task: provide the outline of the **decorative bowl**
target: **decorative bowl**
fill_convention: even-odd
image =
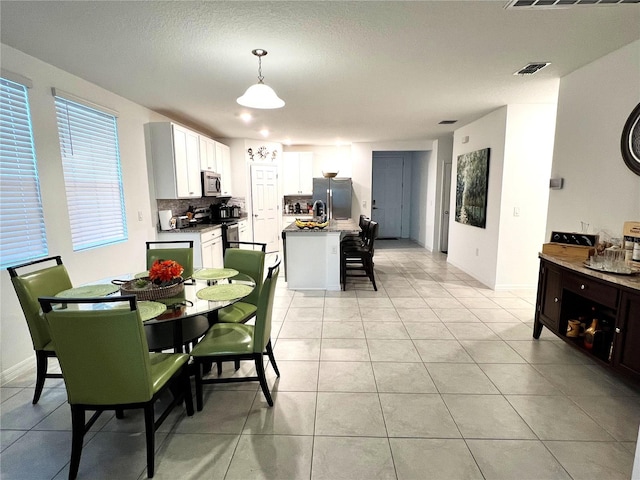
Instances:
[[[339,172],[322,172],[323,176],[326,178],[332,178],[336,177]]]
[[[135,295],[139,301],[144,300],[154,300],[176,296],[184,290],[184,280],[180,277],[179,282],[164,286],[157,285],[150,281],[149,277],[142,277],[121,284],[120,289],[122,295]],[[144,286],[140,287],[137,283],[145,279],[148,283]]]

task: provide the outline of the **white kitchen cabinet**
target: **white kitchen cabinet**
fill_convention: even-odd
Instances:
[[[192,240],[194,243],[194,267],[223,268],[223,257],[222,234],[221,227],[217,226],[202,232],[186,232],[180,231],[162,232],[158,233],[158,240],[168,241],[187,240]]]
[[[215,146],[216,154],[217,172],[220,173],[221,181],[221,196],[232,196],[231,180],[231,161],[230,148],[226,145],[216,142]]]
[[[155,194],[158,199],[198,198],[202,196],[200,159],[199,150],[199,134],[183,127],[169,122],[156,122],[148,124],[149,141],[154,178]]]
[[[250,242],[252,241],[252,237],[249,228],[248,219],[243,219],[245,220],[240,220],[238,223],[238,231],[239,241],[242,242]]]
[[[283,195],[311,195],[313,190],[313,154],[309,152],[285,152],[283,155]]]
[[[213,231],[201,234],[202,266],[212,268],[223,268],[224,265],[223,260],[223,246],[222,242],[221,229],[217,229]]]
[[[199,144],[200,166],[201,170],[206,170],[211,171],[218,172],[217,168],[216,149],[216,143],[218,143],[213,140],[200,134],[199,139]]]

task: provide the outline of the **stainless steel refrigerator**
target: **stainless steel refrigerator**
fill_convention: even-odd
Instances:
[[[329,178],[319,177],[313,179],[313,201],[320,200],[325,202],[328,218],[341,219],[346,219],[351,218],[352,196],[352,182],[351,178]]]

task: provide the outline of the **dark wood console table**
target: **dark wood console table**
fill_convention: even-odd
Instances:
[[[538,339],[544,326],[556,335],[599,361],[622,373],[640,380],[640,275],[629,276],[602,273],[585,268],[580,262],[568,261],[540,253],[540,266],[533,337]],[[598,318],[601,329],[592,350],[587,350],[584,346],[583,337],[566,337],[568,320],[585,317],[586,328],[590,325],[592,318]]]

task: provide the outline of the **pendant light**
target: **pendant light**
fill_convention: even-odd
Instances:
[[[269,53],[265,50],[261,49],[256,49],[251,52],[258,57],[259,64],[258,75],[258,83],[250,86],[242,96],[237,98],[237,103],[246,107],[262,109],[272,109],[284,107],[285,102],[279,98],[273,89],[267,85],[263,83],[263,78],[261,68],[261,58]]]

